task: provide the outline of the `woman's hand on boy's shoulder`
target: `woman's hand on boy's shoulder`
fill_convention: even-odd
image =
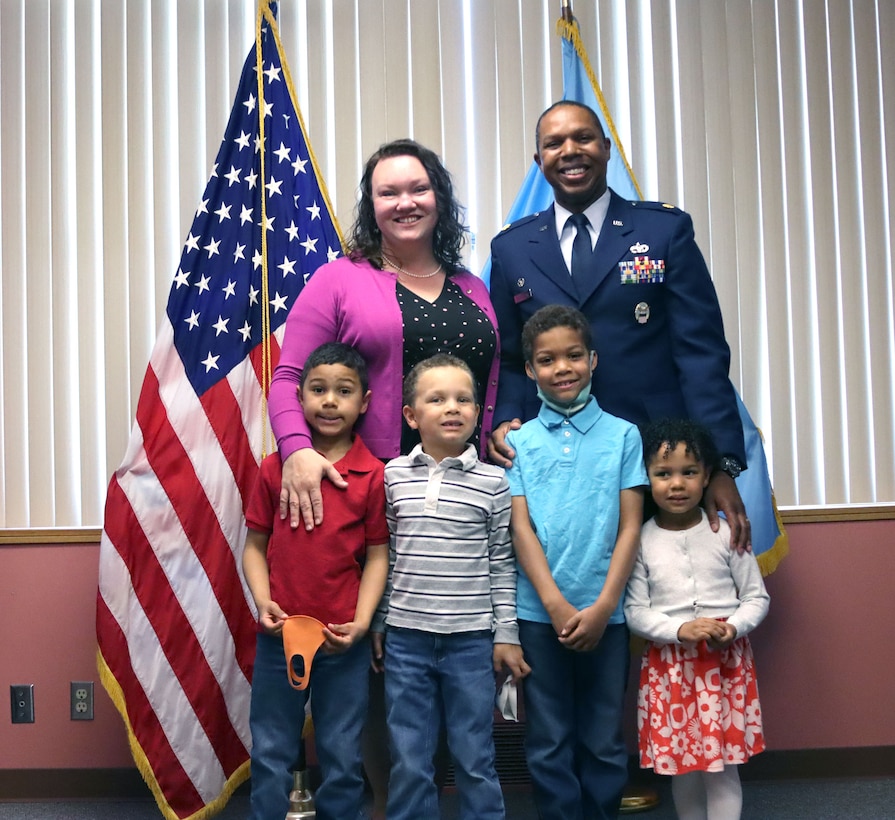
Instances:
[[[294,451],[284,462],[282,470],[282,485],[279,501],[280,520],[288,518],[292,529],[297,529],[302,520],[305,525],[305,529],[309,531],[323,522],[323,504],[321,486],[323,480],[327,479],[341,489],[347,488],[347,483],[328,460],[310,447]]]

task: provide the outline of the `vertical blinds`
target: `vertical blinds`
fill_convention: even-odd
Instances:
[[[733,356],[732,378],[765,435],[775,488],[781,505],[895,503],[895,295],[893,291],[892,170],[895,149],[895,5],[882,0],[759,0],[575,1],[574,10],[625,150],[646,197],[671,202],[691,212],[719,294]],[[183,242],[227,122],[238,73],[254,38],[255,2],[0,0],[0,310],[0,399],[0,527],[100,526],[107,479],[123,457],[139,391]],[[383,141],[409,135],[438,151],[453,174],[474,237],[467,264],[477,272],[532,159],[535,120],[562,89],[557,0],[291,0],[281,3],[280,30],[308,132],[342,228],[349,227],[363,160]]]

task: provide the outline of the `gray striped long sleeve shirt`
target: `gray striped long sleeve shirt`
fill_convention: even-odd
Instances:
[[[494,632],[494,643],[519,644],[515,605],[516,570],[509,530],[511,498],[503,469],[480,462],[471,444],[459,458],[448,458],[437,463],[418,446],[407,455],[392,460],[385,467],[385,483],[390,540],[390,565],[387,586],[372,629],[381,631],[384,624],[444,634],[488,629]]]

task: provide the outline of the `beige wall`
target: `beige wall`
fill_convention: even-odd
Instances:
[[[767,582],[772,597],[771,612],[753,637],[769,749],[780,750],[895,745],[895,722],[883,719],[895,673],[895,644],[889,636],[894,615],[891,588],[895,575],[895,520],[789,525],[790,553]],[[109,768],[133,766],[122,723],[98,681],[95,666],[94,623],[98,545],[6,545],[0,547],[0,689],[5,700],[9,684],[34,683],[36,723],[32,725],[11,725],[8,706],[0,712],[0,769]],[[69,718],[69,684],[71,680],[97,680],[94,722],[72,722]]]

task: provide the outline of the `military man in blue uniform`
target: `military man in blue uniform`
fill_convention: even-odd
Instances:
[[[674,206],[659,202],[626,201],[609,188],[605,179],[611,146],[593,109],[577,102],[562,101],[548,108],[538,120],[536,161],[555,194],[555,206],[507,226],[492,242],[491,298],[498,318],[502,352],[498,398],[490,457],[505,466],[511,454],[502,440],[509,428],[536,416],[540,405],[534,382],[526,377],[521,347],[521,326],[536,310],[548,304],[567,304],[578,308],[589,318],[599,359],[591,388],[602,409],[637,424],[665,417],[686,417],[708,426],[723,457],[722,470],[716,471],[705,497],[710,519],[721,508],[731,524],[733,546],[744,549],[750,540],[748,520],[733,478],[746,466],[743,431],[729,374],[730,356],[717,297],[707,266],[695,240],[691,217]],[[592,252],[573,249],[580,229]],[[571,218],[580,213],[588,219],[579,229]]]
[[[492,240],[491,297],[497,315],[501,345],[501,362],[494,431],[488,448],[493,461],[508,467],[514,454],[504,441],[507,431],[537,416],[540,404],[534,381],[526,377],[521,342],[522,325],[541,307],[551,304],[572,305],[589,319],[598,359],[590,389],[603,410],[639,425],[667,416],[696,419],[711,430],[723,459],[704,496],[709,518],[717,528],[717,510],[722,510],[730,523],[732,547],[745,550],[750,540],[749,522],[733,478],[746,466],[743,431],[729,374],[730,357],[717,296],[688,215],[668,203],[626,201],[606,186],[610,144],[593,109],[576,102],[564,101],[549,107],[537,122],[535,160],[554,192],[555,204],[547,210],[518,220]],[[532,773],[536,802],[542,817],[569,820],[576,811],[580,817],[615,817],[627,778],[627,754],[620,730],[623,707],[623,687],[603,693],[600,707],[607,723],[619,723],[617,748],[602,750],[589,776],[602,796],[596,803],[584,795],[575,811],[569,808],[575,777],[557,789],[564,768],[577,766],[564,758],[548,772]],[[628,655],[624,648],[605,660],[623,681],[628,675]],[[636,795],[625,799],[628,812],[654,804],[655,799]],[[542,678],[534,664],[525,688],[549,685],[549,669]],[[569,805],[557,810],[559,796]]]

